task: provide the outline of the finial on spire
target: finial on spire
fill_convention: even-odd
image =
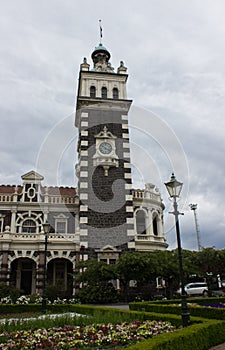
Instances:
[[[102,42],[101,43],[102,40],[102,29],[101,20],[99,20],[99,24],[100,34],[100,45]]]

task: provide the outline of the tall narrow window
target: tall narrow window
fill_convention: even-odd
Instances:
[[[102,95],[102,98],[106,99],[107,97],[107,88],[106,87],[102,87],[101,91]]]
[[[96,87],[95,86],[91,86],[90,89],[90,97],[95,98],[96,96]]]
[[[153,219],[153,231],[154,235],[158,236],[158,228],[157,217],[156,215]]]
[[[118,99],[119,97],[119,93],[117,88],[113,88],[113,99]]]
[[[24,221],[22,225],[22,232],[25,233],[36,233],[36,223],[35,221],[31,219],[28,219]]]
[[[0,232],[3,232],[3,227],[4,219],[0,213]]]
[[[137,210],[136,217],[136,222],[137,234],[146,234],[146,221],[145,212],[143,210],[139,210],[138,212]]]

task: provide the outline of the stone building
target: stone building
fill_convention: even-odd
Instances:
[[[110,63],[110,52],[101,44],[92,52],[93,68],[88,64],[86,57],[80,67],[75,123],[79,131],[79,139],[77,147],[78,157],[76,172],[78,179],[78,188],[44,186],[44,175],[31,171],[22,176],[22,185],[0,185],[0,282],[10,283],[23,290],[25,294],[41,293],[43,286],[45,254],[45,237],[42,224],[48,221],[50,225],[47,248],[47,282],[51,285],[59,285],[70,294],[74,294],[75,290],[74,277],[76,273],[76,262],[89,256],[113,264],[123,251],[145,251],[162,250],[167,248],[163,226],[163,211],[164,207],[158,188],[152,184],[146,184],[145,189],[135,190],[132,185],[130,153],[128,112],[132,102],[126,95],[127,70],[122,60],[116,72]]]

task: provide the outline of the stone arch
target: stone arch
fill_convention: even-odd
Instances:
[[[147,234],[147,211],[143,208],[139,208],[134,211],[135,216],[135,229],[137,234]]]
[[[29,257],[16,257],[10,264],[10,279],[9,277],[10,284],[14,285],[16,288],[20,289],[23,294],[27,295],[34,294],[36,290],[36,273],[37,265],[35,261]]]
[[[61,297],[67,297],[72,296],[73,292],[73,282],[74,278],[73,273],[73,265],[71,261],[65,258],[61,257],[62,258],[58,257],[50,260],[47,264],[47,286],[52,286],[57,287],[57,289]]]
[[[33,250],[24,250],[20,251],[16,250],[12,252],[14,253],[10,255],[9,254],[8,259],[10,265],[15,259],[24,258],[28,258],[32,260],[37,264],[38,264],[39,258],[39,256],[37,252]]]

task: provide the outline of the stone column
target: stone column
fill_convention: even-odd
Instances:
[[[2,259],[0,273],[0,282],[7,284],[9,281],[9,276],[8,259],[8,251],[3,251],[2,254]]]
[[[42,295],[43,289],[44,270],[44,251],[39,251],[39,261],[37,267],[36,290],[38,294]]]

